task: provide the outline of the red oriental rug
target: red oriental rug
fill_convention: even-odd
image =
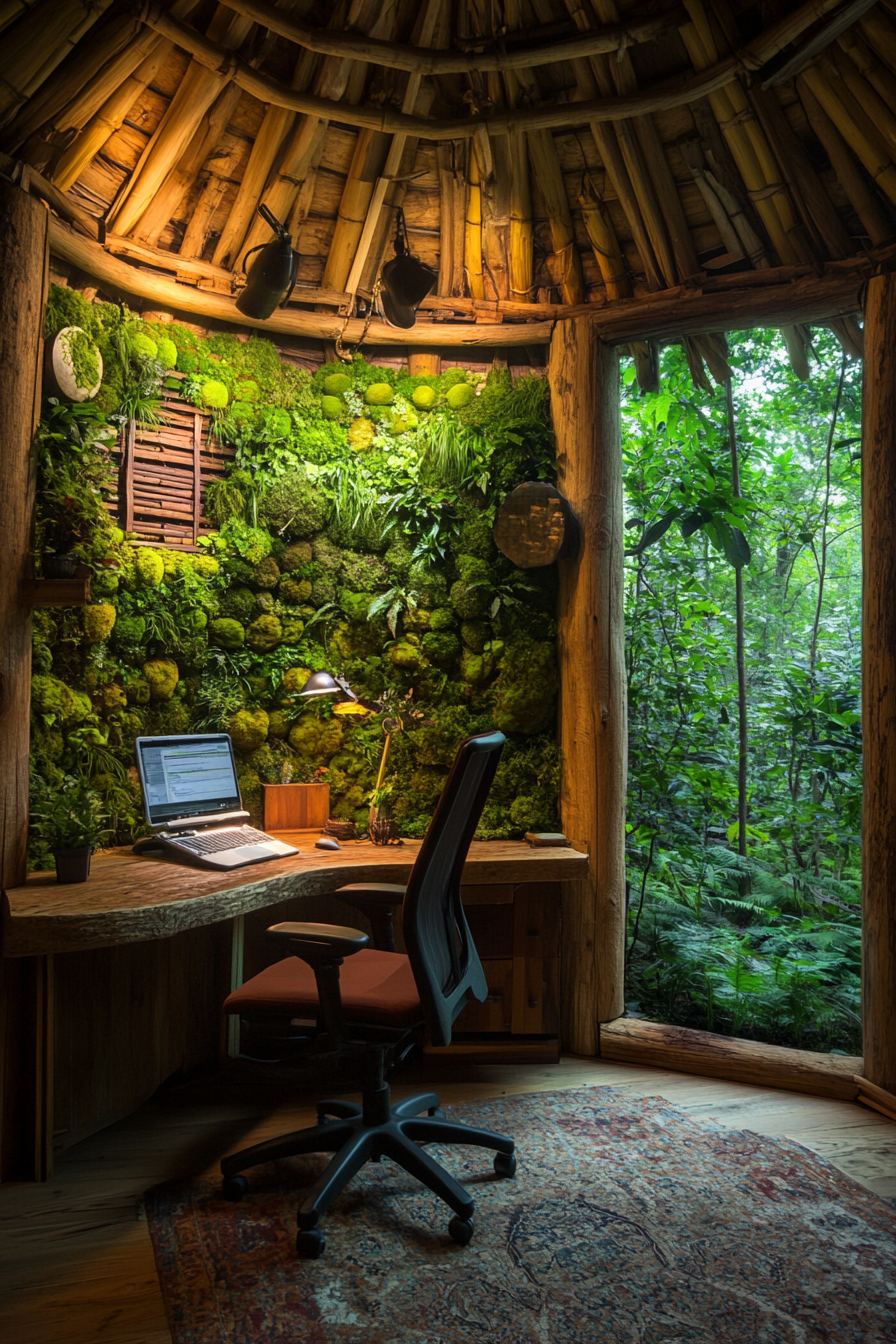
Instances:
[[[476,1236],[461,1249],[447,1235],[448,1210],[389,1161],[364,1167],[324,1220],[328,1247],[319,1261],[298,1261],[293,1247],[298,1191],[312,1182],[326,1158],[296,1159],[250,1173],[251,1193],[240,1205],[223,1201],[210,1181],[159,1187],[146,1197],[150,1224],[174,1344],[435,1344],[470,1340],[490,1344],[822,1344],[896,1343],[896,1209],[797,1144],[696,1122],[658,1098],[632,1098],[603,1087],[510,1097],[452,1109],[451,1115],[515,1136],[519,1163],[515,1181],[494,1178],[488,1156],[474,1149],[430,1149],[476,1194]]]

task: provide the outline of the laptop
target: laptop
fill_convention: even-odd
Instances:
[[[155,834],[138,841],[133,847],[134,854],[161,852],[180,861],[211,869],[226,870],[299,853],[297,849],[246,824],[251,817],[242,807],[231,742],[227,733],[137,738],[135,745],[138,771],[144,799],[146,817]]]

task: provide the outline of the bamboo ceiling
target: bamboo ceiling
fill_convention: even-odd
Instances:
[[[396,206],[402,205],[413,251],[439,271],[437,290],[423,303],[412,343],[543,343],[552,321],[584,304],[608,324],[609,340],[637,335],[636,310],[667,314],[656,329],[673,336],[678,313],[694,355],[724,374],[721,343],[705,333],[724,329],[725,312],[772,284],[795,301],[787,334],[794,364],[804,362],[800,314],[824,316],[853,354],[858,348],[856,264],[864,276],[889,263],[896,234],[896,3],[684,0],[684,3],[616,4],[615,0],[175,0],[141,7],[125,0],[0,0],[0,145],[64,222],[54,219],[50,238],[58,257],[97,278],[103,287],[149,301],[149,305],[241,321],[232,308],[247,250],[271,237],[255,209],[262,200],[289,225],[300,262],[299,283],[287,310],[276,313],[268,329],[332,338],[349,319],[363,319],[382,263],[390,256]],[[409,335],[373,321],[370,339],[407,344]],[[784,299],[766,306],[782,326],[788,319]],[[345,338],[360,335],[361,320],[350,320]]]

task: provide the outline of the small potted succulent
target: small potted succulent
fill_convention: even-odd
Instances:
[[[91,855],[96,844],[110,833],[103,825],[107,819],[102,799],[98,793],[73,777],[66,777],[59,789],[48,788],[33,811],[36,829],[53,852],[58,883],[74,883],[86,881],[89,875]]]

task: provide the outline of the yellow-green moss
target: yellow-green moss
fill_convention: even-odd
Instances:
[[[150,699],[154,701],[163,701],[171,699],[177,687],[179,679],[179,672],[176,663],[168,659],[160,658],[155,658],[150,660],[143,665],[143,672],[150,689]]]
[[[100,644],[109,636],[116,622],[116,609],[112,604],[106,603],[88,605],[84,610],[83,617],[85,642],[89,644]]]

